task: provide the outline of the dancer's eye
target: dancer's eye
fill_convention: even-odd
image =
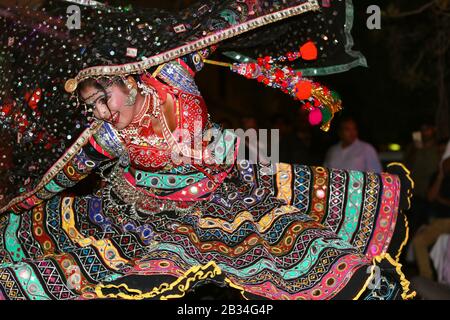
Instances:
[[[99,102],[106,105],[111,98],[111,96],[112,95],[108,94],[102,97],[98,100]]]

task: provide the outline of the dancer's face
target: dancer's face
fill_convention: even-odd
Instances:
[[[80,92],[82,100],[88,105],[88,107],[93,109],[93,114],[97,119],[106,121],[112,124],[116,129],[120,130],[125,128],[132,122],[135,112],[135,105],[131,106],[127,106],[126,103],[128,95],[128,91],[124,86],[119,83],[114,83],[110,85],[105,85],[102,87],[93,84],[84,87]]]

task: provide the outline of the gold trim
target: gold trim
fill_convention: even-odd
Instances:
[[[160,296],[160,300],[165,300],[184,297],[186,292],[188,291],[192,282],[196,280],[203,280],[209,277],[213,278],[218,275],[222,274],[222,270],[220,268],[213,260],[204,265],[200,265],[192,267],[176,280],[171,283],[164,283],[157,287],[153,288],[150,292],[144,293],[138,289],[129,288],[126,284],[115,285],[109,284],[110,285],[99,284],[94,288],[98,298],[106,299],[117,298],[128,300],[140,300],[153,298],[164,293],[165,292],[172,289],[177,286],[182,293],[164,296]],[[224,280],[231,288],[239,290],[243,298],[249,300],[245,295],[245,289],[242,287],[232,282],[229,278],[225,278]],[[131,295],[123,292],[116,294],[111,293],[111,294],[104,295],[102,289],[122,289],[135,294]],[[186,280],[186,284],[179,284],[184,280]],[[189,274],[194,273],[193,276]],[[212,267],[213,269],[208,271]]]
[[[200,210],[192,214],[199,218],[199,227],[205,229],[209,229],[220,228],[224,230],[229,233],[234,232],[245,223],[250,221],[253,222],[256,227],[258,232],[263,233],[267,231],[272,225],[275,220],[281,216],[288,215],[298,211],[298,209],[293,206],[289,205],[283,205],[273,209],[268,212],[261,217],[258,221],[254,221],[254,218],[250,211],[241,211],[234,217],[233,221],[228,221],[224,219],[218,218],[204,217]]]
[[[232,67],[232,64],[230,63],[223,62],[212,60],[207,59],[203,59],[203,62],[207,64],[215,65],[225,67]]]
[[[185,285],[178,285],[178,288],[181,292],[181,294],[174,294],[160,297],[161,300],[165,300],[184,297],[186,292],[190,289],[190,284],[196,280],[203,280],[209,277],[213,278],[217,275],[221,275],[222,271],[217,265],[214,261],[211,261],[203,267],[199,267],[198,271],[193,271],[195,272],[194,276],[188,277]],[[203,272],[203,270],[209,268],[207,267],[213,266],[214,270],[210,271]],[[176,281],[173,284],[177,284],[184,279],[180,279]]]
[[[387,165],[387,168],[397,165],[404,169],[406,174],[406,178],[411,182],[411,188],[408,190],[406,191],[408,192],[407,196],[408,204],[408,208],[406,209],[410,209],[411,207],[411,199],[413,196],[412,191],[413,191],[415,187],[415,183],[413,179],[411,177],[411,172],[403,163],[397,162],[392,162]]]
[[[373,263],[371,273],[368,278],[363,287],[359,292],[352,300],[358,300],[367,288],[371,281],[375,275],[374,272],[375,266],[385,259],[393,266],[394,266],[397,273],[400,277],[400,283],[403,291],[401,295],[404,300],[408,300],[413,298],[417,295],[415,291],[409,292],[410,290],[409,286],[410,282],[406,278],[404,274],[401,269],[402,265],[393,259],[389,253],[385,253],[380,255],[373,258]]]
[[[374,264],[371,267],[371,272],[369,276],[364,284],[362,288],[358,293],[353,299],[354,300],[359,300],[361,296],[367,289],[370,283],[374,277],[375,275],[374,271],[376,266],[375,259],[374,259],[372,263]]]
[[[402,298],[405,300],[411,299],[416,296],[416,292],[414,291],[413,291],[409,293],[410,289],[409,287],[410,283],[406,278],[404,274],[401,269],[402,265],[394,260],[388,253],[384,254],[376,257],[375,259],[380,263],[383,259],[387,259],[393,266],[395,266],[397,274],[400,276],[400,283],[403,289]]]
[[[190,53],[203,49],[220,42],[239,35],[265,25],[275,22],[310,11],[320,10],[320,6],[317,0],[308,0],[305,3],[276,12],[262,16],[214,33],[210,35],[179,47],[142,60],[142,61],[120,65],[106,66],[100,66],[90,67],[80,71],[76,77],[78,82],[89,77],[125,75],[140,73],[149,68],[175,59]]]
[[[233,283],[229,278],[225,278],[225,282],[232,288],[236,289],[240,291],[242,297],[246,300],[250,300],[245,296],[245,292],[246,292],[244,288],[240,286]]]
[[[158,67],[153,73],[152,76],[154,78],[158,76],[163,68],[166,64],[165,62],[164,64],[162,64],[159,66]]]
[[[330,128],[332,120],[334,119],[336,113],[343,111],[342,102],[340,99],[335,99],[332,95],[331,93],[326,94],[324,88],[320,86],[319,87],[315,87],[312,89],[312,93],[311,95],[320,101],[322,105],[329,107],[329,108],[331,112],[331,118],[319,128],[324,132],[328,132]]]
[[[171,290],[178,285],[178,290],[180,290],[182,294],[174,294],[160,297],[161,300],[166,300],[174,298],[179,298],[183,297],[190,287],[191,283],[196,280],[203,280],[209,277],[212,278],[222,273],[222,271],[213,260],[204,265],[193,266],[175,281],[171,283],[164,283],[157,287],[153,288],[150,292],[144,293],[141,290],[129,288],[126,284],[114,285],[110,284],[108,285],[100,284],[95,287],[95,291],[99,299],[100,298],[121,298],[127,300],[140,300],[153,298],[164,293],[165,292]],[[135,295],[131,295],[123,292],[116,294],[111,293],[111,294],[104,295],[102,291],[104,289],[120,289],[122,288],[131,293],[135,293]],[[184,285],[180,283],[185,280],[187,281]],[[212,270],[207,270],[212,267]]]
[[[31,191],[21,196],[19,196],[13,199],[5,206],[0,209],[0,214],[5,212],[12,206],[16,205],[28,198],[34,195],[55,177],[58,173],[88,141],[88,139],[100,129],[103,122],[95,121],[89,128],[85,129],[79,137],[74,143],[66,152],[47,172],[42,179],[35,188]]]
[[[408,220],[406,215],[404,213],[403,215],[405,223],[406,233],[405,238],[401,245],[395,258],[396,262],[399,262],[401,254],[409,239],[409,230],[410,232]]]

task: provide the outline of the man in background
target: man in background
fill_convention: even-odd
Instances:
[[[430,211],[432,206],[428,199],[428,192],[430,188],[430,184],[439,170],[439,165],[441,160],[443,149],[446,145],[447,141],[443,144],[436,139],[436,127],[431,123],[423,123],[420,128],[420,131],[413,134],[413,142],[407,147],[404,159],[405,164],[411,172],[411,177],[414,182],[413,196],[412,200],[411,213],[409,216],[410,235],[414,236],[419,227],[429,222]]]
[[[408,146],[405,156],[405,163],[407,167],[411,172],[411,176],[415,183],[413,194],[416,199],[422,200],[426,198],[429,187],[431,177],[436,171],[440,162],[442,154],[439,154],[439,149],[438,142],[436,138],[436,129],[434,125],[425,123],[420,127],[420,140],[413,143]]]
[[[430,260],[429,251],[431,247],[438,239],[442,234],[450,234],[450,141],[449,141],[441,161],[437,174],[434,178],[428,193],[428,199],[433,206],[433,215],[429,224],[421,228],[413,238],[413,244],[418,268],[420,275],[424,278],[432,280],[434,278],[432,265]],[[447,264],[445,272],[450,280],[450,268]]]
[[[338,131],[340,141],[329,149],[326,156],[324,166],[332,168],[351,170],[366,171],[378,173],[382,172],[382,166],[375,148],[371,145],[363,141],[359,140],[359,135],[357,125],[353,118],[345,118],[340,123]]]

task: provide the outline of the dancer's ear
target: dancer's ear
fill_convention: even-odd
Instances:
[[[127,77],[127,78],[125,83],[128,90],[128,96],[126,102],[126,106],[132,106],[135,104],[137,95],[138,93],[138,87],[135,79],[131,76]]]

